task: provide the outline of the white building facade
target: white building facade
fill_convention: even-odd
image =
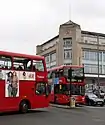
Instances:
[[[92,32],[86,31],[82,31],[80,25],[79,25],[75,23],[70,20],[68,22],[61,25],[60,24],[59,30],[59,34],[50,40],[42,44],[37,46],[36,49],[38,55],[42,55],[45,56],[46,64],[46,65],[48,69],[59,65],[84,65],[85,70],[86,82],[88,84],[97,84],[97,80],[98,74],[97,76],[98,70],[98,63],[97,58],[98,60],[98,55],[97,48],[99,48],[99,66],[100,80],[100,84],[104,86],[105,86],[105,34]],[[99,47],[96,46],[98,46],[97,39],[98,37],[99,39]]]

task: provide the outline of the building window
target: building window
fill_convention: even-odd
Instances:
[[[47,65],[46,64],[46,68],[49,68],[51,66]]]
[[[98,73],[98,66],[97,65],[89,64],[84,64],[84,72],[87,73]],[[99,69],[99,73],[102,74],[102,66],[100,64]]]
[[[72,53],[71,49],[67,49],[69,50],[64,50],[64,59],[72,59]]]
[[[52,62],[56,60],[56,53],[52,53],[51,55],[50,53],[50,62]]]
[[[87,51],[84,50],[82,54],[83,59],[86,60],[91,60],[96,61],[98,58],[97,59],[98,55],[97,51],[91,51],[87,50]],[[99,52],[99,59],[101,62],[102,58],[102,52]]]
[[[83,37],[84,41],[84,43],[95,44],[97,44],[97,37],[95,36],[89,36],[91,35]]]
[[[103,52],[103,60],[105,63],[105,52]]]
[[[70,47],[72,44],[72,38],[64,38],[64,47]]]
[[[82,58],[83,56],[83,59],[88,60],[89,60],[89,52],[87,51],[83,51],[82,55],[83,54]]]
[[[99,52],[99,60],[102,61],[102,52]]]
[[[103,74],[105,74],[105,65],[103,65]]]
[[[48,63],[50,62],[49,56],[45,56],[45,60],[47,64]]]

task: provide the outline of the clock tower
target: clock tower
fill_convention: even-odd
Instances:
[[[71,41],[71,44],[70,42],[71,46],[66,46],[66,47],[71,49],[72,53],[72,60],[71,58],[72,65],[80,65],[81,63],[81,56],[82,58],[81,53],[81,48],[80,44],[77,43],[81,41],[81,29],[80,25],[79,25],[75,23],[70,20],[70,21],[67,22],[61,25],[60,24],[59,31],[59,42],[57,46],[58,55],[62,55],[57,57],[59,58],[58,61],[59,61],[58,64],[61,65],[62,65],[62,62],[64,62],[64,50],[65,52],[64,48],[65,40],[66,39]]]

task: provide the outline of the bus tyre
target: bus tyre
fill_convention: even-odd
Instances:
[[[103,104],[99,105],[102,107],[105,105]]]
[[[28,103],[26,101],[22,101],[20,104],[19,111],[22,113],[27,113],[29,108]]]

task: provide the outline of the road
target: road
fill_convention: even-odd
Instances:
[[[75,124],[82,125],[105,125],[105,107],[93,108],[95,107],[81,107],[74,109],[68,109],[52,107],[47,108],[49,109],[42,109],[29,112],[31,113],[23,114],[11,113],[5,114],[1,114],[0,117],[0,125],[66,125],[77,125]]]

